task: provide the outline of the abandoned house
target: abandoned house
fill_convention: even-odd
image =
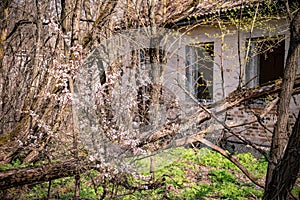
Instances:
[[[185,49],[185,60],[186,86],[193,94],[196,98],[202,102],[212,102],[217,101],[225,97],[230,93],[238,88],[250,88],[262,86],[275,81],[283,76],[284,68],[289,46],[289,24],[285,14],[284,7],[281,1],[274,1],[272,6],[260,0],[246,1],[228,1],[223,4],[213,5],[209,3],[199,8],[198,15],[177,22],[177,28],[182,32],[186,32],[193,40]],[[238,122],[246,122],[244,126],[234,128],[241,136],[254,143],[261,146],[269,147],[271,143],[273,127],[276,122],[276,106],[266,115],[261,118],[259,117],[272,98],[268,95],[263,98],[257,99],[227,111],[225,118],[227,124],[234,124]],[[290,105],[290,114],[291,124],[294,121],[299,110],[299,95],[294,95]],[[232,144],[242,142],[233,135],[224,133],[224,138]],[[259,118],[258,122],[246,124],[253,118]]]

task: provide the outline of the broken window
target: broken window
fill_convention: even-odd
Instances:
[[[258,38],[254,39],[251,39],[251,41],[248,40],[246,46],[251,45],[247,47],[248,55],[248,61],[246,66],[245,75],[245,82],[247,87],[252,87],[258,85],[263,85],[267,83],[271,82],[283,76],[284,64],[285,46],[285,42],[283,39],[273,38],[267,39],[263,38]]]

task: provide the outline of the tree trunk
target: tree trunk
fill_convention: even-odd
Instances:
[[[79,173],[82,173],[90,169],[94,168],[93,165],[86,160],[80,161],[72,159],[72,160],[41,165],[39,166],[22,168],[3,171],[0,171],[0,189],[2,190],[10,188],[24,185],[29,184],[34,184],[65,177],[73,176]]]
[[[278,119],[274,131],[272,139],[271,149],[270,156],[273,162],[274,163],[269,163],[267,176],[266,183],[266,187],[270,181],[273,171],[275,167],[274,162],[276,165],[281,158],[283,154],[289,138],[287,127],[289,115],[289,107],[290,101],[293,91],[294,82],[297,70],[300,47],[300,41],[299,37],[300,31],[300,14],[299,9],[295,16],[290,25],[290,32],[291,34],[290,45],[286,62],[285,70],[282,85],[282,89],[280,95],[278,110]]]
[[[4,82],[3,61],[5,52],[5,44],[4,44],[7,38],[7,34],[8,22],[9,9],[8,9],[11,2],[8,0],[4,0],[2,4],[1,6],[0,4],[0,21],[2,22],[0,25],[0,101],[3,102],[4,102]],[[4,124],[2,123],[0,123],[0,134],[1,136]],[[0,108],[0,113],[4,112],[3,111],[2,104]],[[0,118],[1,120],[1,116],[0,114]]]
[[[272,176],[270,182],[267,186],[263,199],[265,200],[278,199],[286,199],[297,179],[297,176],[299,172],[300,166],[300,112],[299,112],[296,124],[295,124],[286,149],[283,157],[273,171]]]

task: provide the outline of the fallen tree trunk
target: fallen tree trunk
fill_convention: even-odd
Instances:
[[[78,161],[73,159],[74,160],[69,160],[65,161],[46,164],[41,165],[37,166],[29,167],[14,169],[4,171],[0,171],[0,189],[3,190],[11,188],[28,184],[32,184],[39,183],[56,179],[65,177],[69,177],[81,173],[83,173],[90,169],[95,168],[94,164],[87,160]]]
[[[158,131],[152,131],[144,133],[140,136],[141,143],[140,141],[139,147],[147,146],[147,144],[152,143],[158,141],[163,138],[172,136],[178,132],[183,133],[187,131],[190,127],[189,125],[193,125],[201,123],[208,120],[217,115],[224,112],[249,100],[259,98],[267,95],[271,95],[277,93],[281,90],[282,80],[280,79],[273,83],[260,87],[256,87],[248,89],[244,89],[232,92],[226,99],[220,102],[219,101],[210,106],[216,111],[212,112],[208,109],[199,109],[199,111],[186,118],[180,120],[179,125],[178,131],[170,130],[170,125],[164,126]],[[294,86],[293,94],[300,94],[300,74],[298,74],[295,79]]]

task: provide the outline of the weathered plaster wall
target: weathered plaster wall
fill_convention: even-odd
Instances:
[[[244,79],[245,65],[245,48],[247,39],[251,36],[254,38],[259,37],[281,35],[285,35],[285,58],[286,60],[289,44],[288,25],[285,20],[273,21],[263,27],[255,28],[252,34],[248,32],[241,31],[239,38],[236,28],[233,27],[227,28],[228,31],[222,39],[220,29],[208,26],[199,26],[191,31],[189,35],[190,37],[194,38],[195,42],[205,43],[208,42],[214,42],[214,81],[213,85],[214,91],[214,100],[220,100],[223,96],[223,90],[224,92],[224,97],[237,88],[239,81],[239,75],[241,74]],[[264,146],[269,146],[271,142],[273,128],[276,121],[276,108],[275,108],[262,119],[260,123],[256,122],[257,123],[248,124],[234,129],[234,131],[249,140],[257,144]],[[227,124],[244,121],[245,122],[252,117],[260,114],[265,107],[266,104],[256,104],[246,105],[242,105],[227,112],[227,118],[226,122]],[[291,103],[291,126],[294,120],[293,114],[297,113],[300,109],[299,105],[297,101],[300,97],[296,96]],[[228,140],[237,142],[238,140],[230,134],[226,134]],[[239,61],[238,50],[238,42],[240,42],[240,56],[241,64]],[[223,68],[224,85],[222,86],[221,69]],[[300,72],[300,68],[298,68],[298,72]]]

